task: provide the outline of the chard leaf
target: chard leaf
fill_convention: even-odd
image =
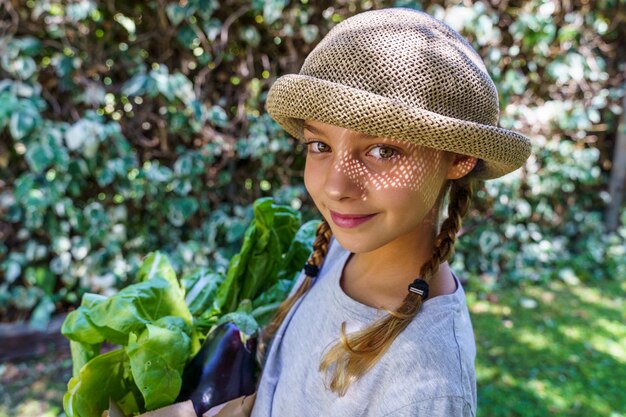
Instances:
[[[150,253],[146,256],[138,273],[137,278],[138,281],[146,281],[156,277],[162,277],[175,287],[179,287],[180,285],[176,277],[175,272],[166,256],[157,251]]]
[[[298,230],[281,264],[280,271],[278,275],[278,279],[288,279],[293,283],[303,268],[306,262],[311,255],[313,243],[315,239],[317,228],[321,222],[318,220],[311,220],[302,225]]]
[[[277,302],[281,302],[285,299],[291,288],[294,282],[286,279],[279,279],[274,285],[264,292],[252,302],[253,311],[260,307]]]
[[[192,317],[184,301],[184,292],[177,283],[176,287],[159,275],[146,281],[131,285],[104,301],[90,308],[86,313],[93,323],[107,339],[116,344],[126,345],[128,336],[132,332],[138,333],[143,330],[144,326],[166,316],[177,316],[181,318],[188,324],[192,325]]]
[[[140,402],[135,399],[136,395],[140,396],[131,380],[129,380],[129,360],[124,349],[119,349],[98,356],[89,361],[81,369],[78,376],[72,377],[68,383],[68,389],[63,399],[63,406],[67,417],[101,417],[103,411],[108,409],[109,397],[118,403],[126,415],[132,415],[140,411]]]
[[[126,345],[129,333],[133,331],[138,332],[142,330],[145,325],[166,316],[179,316],[190,326],[192,322],[191,314],[184,301],[184,291],[178,285],[174,286],[168,281],[158,276],[149,280],[128,286],[109,298],[84,297],[81,306],[66,317],[61,330],[64,335],[72,340],[88,344],[97,344],[107,340],[115,344]]]
[[[272,303],[264,304],[258,307],[251,312],[252,317],[253,317],[261,328],[265,327],[273,317],[281,303],[281,301]]]
[[[89,319],[88,311],[100,303],[105,301],[106,297],[95,294],[85,293],[81,301],[81,306],[67,315],[62,325],[61,333],[68,338],[73,341],[79,342],[90,345],[100,344],[106,339],[98,327]]]
[[[253,247],[254,242],[260,240],[257,231],[257,222],[253,220],[244,235],[244,240],[240,252],[231,258],[225,280],[223,281],[218,290],[214,303],[213,310],[218,313],[225,312],[232,312],[237,306],[236,301],[238,298],[240,286],[239,278],[245,269],[249,257]]]
[[[73,376],[78,376],[81,369],[85,364],[95,357],[100,353],[101,345],[100,343],[96,344],[90,344],[78,342],[70,340],[70,349],[72,358],[73,372]]]
[[[205,311],[213,306],[213,302],[220,286],[225,279],[224,274],[214,273],[206,269],[198,269],[181,280],[186,291],[186,296],[185,301],[193,317],[201,316]]]
[[[275,283],[277,277],[282,255],[280,251],[280,240],[277,233],[270,228],[263,232],[269,237],[267,243],[263,248],[259,245],[254,247],[253,253],[243,271],[242,274],[245,278],[241,280],[243,284],[241,291],[239,295],[239,299],[252,299]]]
[[[262,292],[266,290],[276,282],[282,257],[289,247],[298,229],[300,222],[300,213],[288,207],[274,204],[271,197],[257,199],[254,204],[254,211],[255,217],[245,234],[241,252],[231,260],[225,282],[218,292],[217,302],[222,312],[231,312],[235,310],[238,300],[246,299],[255,299]]]
[[[279,238],[280,246],[279,250],[281,254],[287,252],[301,224],[301,213],[287,206],[274,206],[274,218],[271,227]]]
[[[258,332],[260,328],[258,324],[252,315],[243,311],[236,311],[224,315],[216,322],[216,327],[226,322],[232,322],[236,325],[240,332],[241,340],[244,345],[246,345],[248,338],[254,336]]]
[[[142,394],[145,402],[146,410],[153,410],[174,403],[180,391],[182,380],[182,373],[187,360],[190,355],[191,341],[186,331],[187,324],[178,317],[165,317],[153,324],[147,324],[145,329],[138,337],[136,333],[130,333],[127,351],[134,380]]]

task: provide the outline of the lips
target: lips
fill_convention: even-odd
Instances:
[[[353,228],[358,226],[368,221],[374,217],[377,213],[366,215],[344,214],[340,214],[331,210],[330,211],[331,217],[334,223],[340,227],[347,228]]]

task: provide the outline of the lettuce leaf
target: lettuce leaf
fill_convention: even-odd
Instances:
[[[68,390],[64,396],[63,405],[67,417],[101,417],[103,410],[108,409],[109,397],[117,402],[126,415],[131,415],[140,411],[141,405],[141,396],[138,391],[130,376],[129,358],[124,349],[119,349],[95,357],[83,366],[78,375],[71,378],[68,384]]]
[[[125,288],[118,293],[102,301],[81,307],[68,315],[62,327],[62,333],[70,339],[79,342],[90,344],[100,343],[105,340],[120,345],[126,345],[130,332],[141,332],[146,325],[166,316],[178,316],[191,326],[192,317],[184,301],[184,291],[178,285],[174,286],[167,280],[159,276],[154,276],[150,280],[131,285]]]
[[[160,319],[153,324],[147,324],[145,329],[141,334],[131,333],[126,350],[129,357],[133,378],[144,399],[147,410],[153,410],[174,403],[180,391],[184,366],[191,355],[191,340],[186,329],[187,325],[181,318],[171,316]]]
[[[138,275],[139,282],[123,289],[109,298],[93,294],[85,294],[79,308],[67,315],[61,331],[71,342],[73,366],[73,375],[68,384],[68,391],[64,398],[64,408],[68,417],[100,417],[111,397],[128,414],[150,410],[173,403],[180,390],[182,372],[185,365],[200,348],[199,337],[193,326],[193,318],[185,302],[185,291],[178,281],[166,257],[157,252],[146,256]],[[123,347],[115,351],[99,355],[100,347],[105,340]]]

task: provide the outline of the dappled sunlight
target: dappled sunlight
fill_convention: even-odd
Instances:
[[[626,329],[617,317],[624,317],[624,305],[618,302],[621,297],[621,282],[596,283],[592,286],[581,283],[575,289],[556,280],[545,287],[530,287],[498,291],[498,301],[490,303],[469,291],[468,302],[476,332],[477,350],[476,364],[479,402],[493,410],[499,407],[521,415],[538,417],[553,414],[572,416],[622,416],[624,412],[621,390],[616,388],[615,382],[626,379],[625,353],[626,341]],[[525,404],[512,407],[506,398],[517,397],[516,404]],[[533,300],[536,304],[521,301],[525,299]],[[509,321],[514,325],[507,327]],[[595,387],[590,393],[589,387]]]
[[[13,409],[7,409],[3,406],[0,406],[0,417],[55,417],[59,416],[62,410],[59,407],[51,406],[48,401],[42,400],[29,399],[24,401],[15,408]]]
[[[530,348],[535,350],[544,349],[550,349],[553,345],[554,341],[549,338],[545,333],[540,333],[535,330],[521,328],[516,331],[517,339],[522,343],[523,343]]]

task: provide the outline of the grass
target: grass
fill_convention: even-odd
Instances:
[[[477,344],[477,359],[476,363],[479,414],[486,417],[539,416],[626,417],[626,326],[624,322],[626,315],[626,282],[600,282],[589,285],[568,286],[558,280],[544,287],[530,287],[522,289],[497,291],[492,297],[492,301],[480,300],[469,289],[468,298]]]
[[[485,297],[481,297],[468,288],[467,293],[477,344],[476,366],[478,390],[478,410],[481,417],[549,416],[576,417],[626,417],[626,326],[623,321],[626,316],[626,282],[601,282],[568,286],[558,280],[546,286],[497,290]],[[65,352],[54,352],[45,357],[25,362],[0,364],[0,417],[62,417],[62,397],[71,372],[71,361]]]
[[[62,399],[72,372],[72,365],[68,348],[67,351],[53,351],[40,358],[17,362],[0,364],[0,417],[51,417],[64,416],[62,404]]]

